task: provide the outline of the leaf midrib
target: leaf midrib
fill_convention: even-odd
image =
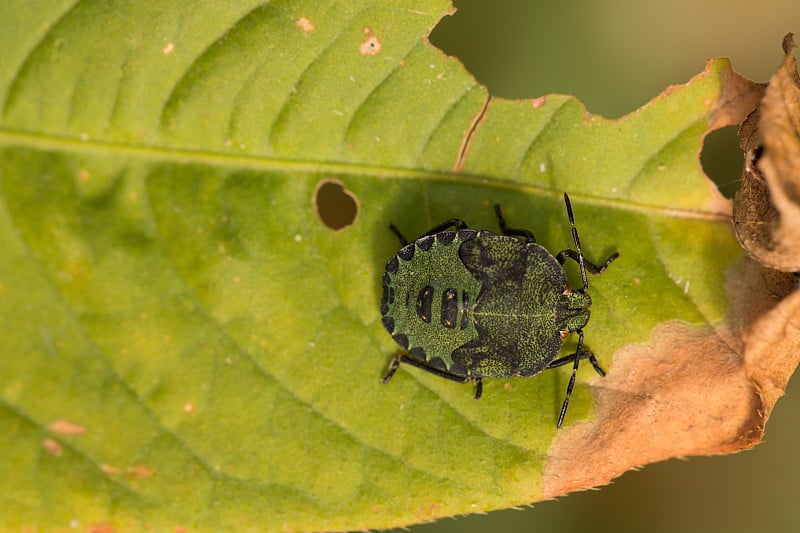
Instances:
[[[121,156],[135,156],[139,158],[180,163],[203,163],[214,166],[231,167],[245,167],[266,171],[284,171],[363,176],[406,179],[423,179],[429,181],[452,182],[460,185],[489,187],[514,192],[524,192],[561,201],[563,191],[514,181],[501,181],[497,177],[466,173],[456,174],[433,169],[419,169],[339,162],[284,159],[242,154],[224,153],[143,145],[129,145],[105,141],[79,139],[7,128],[0,130],[0,146],[23,146],[44,151],[77,152]],[[707,211],[642,203],[623,198],[611,198],[570,191],[570,198],[581,204],[653,216],[697,220],[728,221],[731,215],[727,212]]]

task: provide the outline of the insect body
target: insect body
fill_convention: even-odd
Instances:
[[[389,226],[404,246],[387,263],[382,279],[383,291],[381,310],[383,326],[406,352],[394,358],[383,382],[388,383],[402,362],[458,382],[474,381],[476,385],[475,399],[481,398],[483,378],[529,377],[548,369],[572,363],[573,369],[557,424],[562,425],[574,384],[580,359],[588,358],[599,375],[604,375],[594,355],[583,347],[583,328],[589,320],[591,303],[586,272],[600,275],[619,254],[614,253],[598,266],[586,260],[582,254],[569,197],[564,196],[576,250],[566,249],[554,256],[537,243],[532,231],[507,227],[499,206],[494,206],[501,233],[469,229],[462,220],[452,219],[436,226],[412,243],[408,243],[394,226]],[[575,291],[569,287],[563,265],[568,257],[579,263],[583,286]],[[564,339],[571,331],[578,334],[577,348],[573,354],[556,359]]]

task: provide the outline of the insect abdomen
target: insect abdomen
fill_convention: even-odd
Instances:
[[[462,264],[458,255],[458,248],[463,239],[473,238],[476,232],[469,230],[454,232],[442,232],[434,236],[425,237],[401,249],[396,256],[389,260],[383,280],[383,296],[381,309],[384,327],[391,333],[394,339],[414,357],[448,369],[452,366],[451,352],[477,336],[472,313],[481,285]]]
[[[427,285],[420,290],[415,303],[415,308],[418,319],[427,324],[435,321],[434,316],[438,307],[438,323],[448,329],[454,329],[458,327],[465,329],[469,326],[472,315],[469,306],[471,299],[469,292],[462,290],[462,298],[459,298],[458,290],[454,288],[438,289]]]

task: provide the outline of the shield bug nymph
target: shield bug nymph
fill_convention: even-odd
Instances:
[[[507,227],[499,205],[494,206],[501,233],[469,229],[464,221],[457,219],[446,220],[409,244],[395,226],[389,225],[403,246],[387,263],[382,278],[383,294],[381,304],[382,323],[397,344],[405,350],[393,360],[383,382],[390,380],[402,362],[459,382],[475,381],[475,399],[481,398],[483,378],[531,377],[545,370],[572,363],[573,368],[557,423],[561,428],[574,385],[580,360],[588,359],[598,374],[605,375],[593,353],[583,348],[584,329],[590,317],[587,272],[600,275],[619,254],[614,253],[598,266],[584,259],[569,197],[565,192],[564,197],[575,249],[564,249],[554,256],[537,242],[532,231]],[[571,289],[562,264],[569,258],[579,263],[582,285],[581,289]],[[564,340],[571,332],[578,335],[576,351],[557,359]]]

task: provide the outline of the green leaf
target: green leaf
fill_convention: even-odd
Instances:
[[[731,318],[730,280],[745,261],[727,222],[729,207],[702,173],[696,156],[709,129],[740,119],[757,93],[718,59],[686,86],[673,88],[637,112],[614,122],[592,115],[573,97],[552,95],[532,102],[491,99],[458,62],[433,49],[424,36],[451,7],[447,1],[404,2],[218,2],[190,3],[7,2],[0,7],[0,30],[5,46],[0,68],[0,338],[0,528],[58,530],[103,523],[117,530],[337,530],[387,527],[527,503],[597,481],[575,475],[554,484],[561,472],[587,463],[591,437],[564,451],[558,444],[595,419],[596,387],[613,386],[628,350],[646,345],[660,327],[678,325],[696,337],[717,336]],[[570,370],[550,371],[532,379],[486,380],[483,400],[474,402],[472,389],[404,367],[386,387],[379,382],[398,348],[380,325],[380,279],[384,263],[399,247],[387,226],[391,221],[410,237],[450,217],[463,217],[472,227],[497,229],[491,204],[501,203],[510,226],[530,228],[552,252],[568,247],[572,240],[561,196],[570,192],[585,254],[595,262],[618,250],[620,257],[600,278],[591,278],[593,314],[585,339],[610,375],[602,380],[583,364],[563,431],[554,429]],[[317,214],[332,208],[315,192],[323,182],[340,183],[358,204],[353,223],[335,232]],[[615,443],[613,477],[640,461]],[[618,409],[643,405],[633,386],[611,403]]]

